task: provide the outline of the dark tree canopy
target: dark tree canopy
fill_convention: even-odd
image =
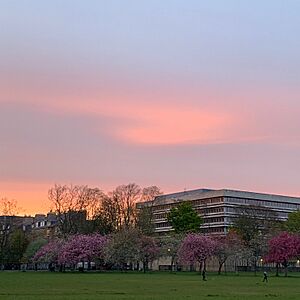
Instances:
[[[203,222],[201,218],[193,208],[190,202],[183,202],[176,207],[171,209],[171,210],[168,214],[167,218],[176,233],[180,233],[199,232],[200,230],[200,226]]]
[[[279,228],[278,227],[278,223],[279,223],[277,214],[271,209],[265,207],[257,206],[249,206],[245,207],[242,206],[235,209],[239,216],[233,220],[233,227],[235,230],[242,238],[247,245],[248,246],[251,240],[256,238],[261,235],[267,235]]]
[[[285,223],[284,225],[285,229],[289,232],[296,233],[300,234],[300,210],[297,211],[293,212],[292,212],[288,215],[288,219]]]

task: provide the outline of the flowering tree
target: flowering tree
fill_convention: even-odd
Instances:
[[[205,263],[207,259],[212,256],[216,248],[216,243],[213,238],[199,234],[188,234],[182,243],[179,249],[178,253],[179,257],[179,261],[182,263],[194,264],[196,262],[200,263],[200,269],[204,263],[204,270],[206,267]]]
[[[229,257],[234,255],[238,252],[243,248],[243,244],[241,239],[240,236],[233,231],[231,231],[225,236],[219,236],[215,238],[216,245],[215,248],[214,254],[218,260],[219,266],[218,270],[218,274],[221,274],[221,270],[224,264]]]
[[[63,265],[67,264],[74,265],[80,262],[90,262],[94,260],[98,260],[102,258],[104,246],[105,246],[107,242],[107,238],[99,234],[92,234],[90,235],[77,235],[70,237],[62,247],[58,257],[58,262]]]
[[[149,262],[153,261],[158,255],[159,251],[159,248],[154,238],[148,236],[142,235],[141,236],[138,245],[137,244],[138,250],[138,257],[141,262],[142,260],[143,265],[143,269],[144,273],[145,273],[148,266]]]
[[[177,263],[178,257],[178,251],[181,244],[183,238],[183,234],[170,234],[172,235],[163,236],[159,238],[160,248],[160,255],[163,257],[170,257],[171,259],[171,271],[173,271],[173,265]]]
[[[269,252],[265,258],[266,262],[272,262],[276,263],[277,270],[276,271],[276,276],[278,276],[278,269],[279,263],[283,265],[285,269],[285,276],[287,276],[287,269],[289,260],[293,259],[300,255],[300,236],[292,234],[285,232],[283,232],[277,236],[276,236],[269,241]]]
[[[35,263],[39,262],[54,263],[54,264],[58,263],[58,257],[61,249],[64,243],[65,242],[61,239],[56,239],[54,240],[53,240],[48,243],[40,248],[35,254],[33,258],[33,260]]]
[[[134,228],[125,228],[111,235],[106,247],[105,248],[105,261],[118,267],[123,270],[127,268],[127,264],[132,264],[131,265],[139,260],[139,251],[138,246],[140,239],[140,235],[141,237],[140,231]]]

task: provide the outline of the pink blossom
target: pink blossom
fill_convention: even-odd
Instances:
[[[77,235],[70,237],[62,247],[58,257],[58,262],[61,264],[76,264],[79,262],[88,262],[94,260],[100,259],[103,253],[103,249],[107,242],[107,238],[99,234],[92,234],[90,235]]]
[[[216,243],[211,237],[198,234],[188,234],[183,241],[180,247],[178,253],[180,263],[192,264],[196,262],[202,263],[208,258],[213,255],[214,251],[216,247]]]
[[[300,238],[298,235],[287,233],[289,232],[283,232],[269,241],[269,251],[265,259],[267,263],[268,262],[272,262],[285,264],[291,259],[295,258],[300,255]]]
[[[48,243],[39,249],[34,256],[33,259],[34,262],[51,262],[55,263],[57,262],[60,251],[64,244],[64,241],[61,239],[56,239],[52,240]]]

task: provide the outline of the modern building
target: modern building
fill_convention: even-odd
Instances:
[[[205,189],[196,189],[187,191],[163,195],[157,197],[152,201],[137,204],[139,208],[146,206],[152,208],[154,225],[156,233],[167,233],[173,229],[167,220],[167,215],[170,209],[185,201],[189,201],[204,221],[201,227],[204,232],[212,234],[226,234],[233,223],[234,218],[241,214],[241,209],[254,208],[274,213],[278,219],[283,221],[287,219],[289,213],[300,209],[300,197],[293,197],[278,195],[223,189],[219,190]]]

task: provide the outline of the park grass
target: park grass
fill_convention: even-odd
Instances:
[[[63,273],[35,272],[0,272],[0,299],[34,299],[38,300],[85,299],[169,299],[173,300],[182,299],[195,299],[224,300],[235,299],[252,300],[269,299],[300,300],[300,276],[278,277],[269,276],[269,283],[266,284],[262,282],[262,273],[255,277],[253,274],[229,275],[224,275],[208,274],[208,280],[205,282],[201,280],[201,276],[196,273],[150,273],[146,274],[130,273]]]

